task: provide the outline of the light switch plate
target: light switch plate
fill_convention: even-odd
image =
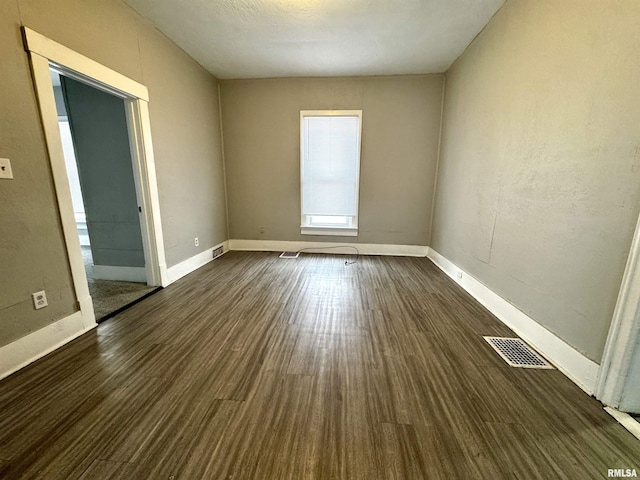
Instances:
[[[13,176],[11,167],[10,160],[5,158],[0,158],[0,178],[5,179],[13,179]]]

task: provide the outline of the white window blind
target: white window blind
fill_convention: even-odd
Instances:
[[[303,112],[301,114],[301,151],[302,207],[303,225],[314,225],[313,219],[323,216],[327,218],[350,217],[349,226],[357,225],[360,143],[361,111],[339,112]],[[341,222],[331,222],[334,227]]]

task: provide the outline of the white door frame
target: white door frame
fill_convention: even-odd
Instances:
[[[51,68],[69,77],[121,98],[125,101],[125,105],[138,203],[141,208],[141,227],[144,247],[147,281],[149,285],[168,286],[168,280],[160,215],[160,210],[152,143],[148,105],[148,91],[146,87],[28,28],[23,26],[25,46],[29,54],[33,76],[53,177],[63,230],[75,291],[83,318],[83,324],[88,328],[95,325],[95,317],[83,262],[60,135],[56,107],[50,73]]]
[[[614,408],[619,408],[624,390],[632,365],[635,350],[640,347],[640,217],[637,223],[619,293],[602,360],[599,371],[596,393],[597,398],[605,404]]]

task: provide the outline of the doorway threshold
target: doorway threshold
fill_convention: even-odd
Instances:
[[[106,314],[96,320],[98,324],[99,324],[111,318],[133,306],[154,294],[163,289],[163,287],[159,286],[150,291],[146,293],[140,297],[130,302],[125,305],[118,308],[112,312]]]
[[[604,407],[604,410],[608,413],[633,435],[640,441],[640,424],[637,416],[633,416],[627,413],[619,411],[610,407]]]

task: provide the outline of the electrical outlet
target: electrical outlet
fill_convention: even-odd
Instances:
[[[265,228],[261,226],[260,228],[259,226],[259,232],[260,234],[264,234],[265,232]]]
[[[199,245],[199,241],[198,237],[195,237],[194,241],[195,247],[198,247]]]
[[[33,301],[35,310],[36,309],[40,309],[48,306],[48,304],[45,291],[44,290],[32,294]]]
[[[0,178],[7,179],[13,179],[13,175],[11,167],[10,160],[5,158],[0,158]]]

